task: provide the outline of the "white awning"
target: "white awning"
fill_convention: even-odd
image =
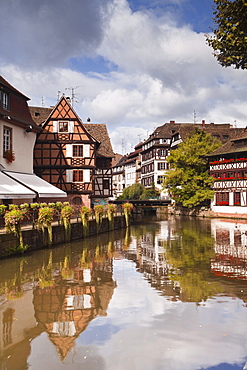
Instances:
[[[36,193],[33,191],[22,185],[3,173],[4,172],[0,172],[0,199],[15,199],[30,198],[32,199],[36,197]]]
[[[49,198],[53,197],[56,198],[67,197],[67,193],[56,187],[47,182],[34,174],[24,173],[15,172],[9,171],[4,171],[4,173],[11,177],[14,181],[15,180],[28,188],[36,193],[35,196],[37,195],[42,198]]]

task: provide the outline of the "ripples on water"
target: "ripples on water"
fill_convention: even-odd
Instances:
[[[113,233],[25,255],[21,257],[0,261],[0,342],[1,370],[43,369],[126,370],[197,370],[201,369],[214,370],[247,369],[247,323],[246,319],[247,287],[247,224],[234,220],[213,220],[189,218],[151,218],[134,223],[129,230],[118,230]]]

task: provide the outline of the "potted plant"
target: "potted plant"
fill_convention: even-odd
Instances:
[[[15,160],[15,153],[11,150],[6,150],[4,153],[4,157],[7,161],[11,163],[12,162]]]

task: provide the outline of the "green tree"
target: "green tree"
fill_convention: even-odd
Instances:
[[[208,173],[208,161],[204,156],[219,147],[221,143],[210,135],[201,130],[196,129],[185,141],[180,144],[176,150],[171,151],[171,152],[167,159],[170,164],[170,169],[167,173],[164,183],[164,188],[168,189],[171,196],[176,202],[182,204],[182,206],[190,208],[201,205],[203,202],[212,198],[214,194],[213,190],[211,190],[211,186],[214,180]]]
[[[122,200],[144,200],[153,198],[157,198],[159,195],[159,193],[155,188],[153,183],[152,186],[150,189],[146,189],[143,185],[139,183],[136,183],[124,189],[122,195],[117,199]]]
[[[213,35],[207,35],[206,40],[209,46],[213,48],[215,56],[220,64],[225,67],[233,66],[237,69],[247,69],[247,0],[214,0],[215,5],[214,8],[214,17],[213,19],[215,27],[213,30]]]
[[[219,283],[211,281],[210,265],[211,259],[215,257],[214,250],[215,239],[211,235],[210,228],[206,222],[195,218],[192,223],[191,220],[180,223],[180,219],[176,221],[176,238],[169,241],[164,241],[165,252],[165,256],[168,266],[170,266],[168,274],[171,281],[179,282],[181,298],[182,299],[187,302],[194,302],[199,303],[206,300],[210,297],[223,292],[223,287]]]
[[[119,199],[126,200],[130,199],[133,200],[135,199],[136,200],[140,199],[140,197],[143,193],[145,189],[145,188],[142,184],[138,183],[136,183],[124,189],[122,194],[119,198]]]

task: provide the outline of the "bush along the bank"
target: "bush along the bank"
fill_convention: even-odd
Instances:
[[[17,243],[16,250],[14,251],[23,252],[29,247],[23,243],[23,237],[21,228],[21,224],[24,220],[26,216],[27,218],[28,210],[26,209],[19,209],[15,207],[11,210],[5,212],[4,218],[6,230],[7,232],[12,233],[17,237]]]
[[[82,224],[83,230],[83,235],[85,238],[88,234],[88,223],[91,212],[91,211],[88,207],[84,206],[82,206],[80,210],[80,216]]]
[[[129,219],[130,219],[132,208],[133,210],[133,204],[131,203],[124,203],[122,206],[124,213],[126,222],[126,226],[129,227],[130,223]]]
[[[113,230],[114,228],[114,216],[116,212],[116,207],[112,204],[108,204],[107,213],[107,215],[109,223],[109,230]]]
[[[95,205],[97,206],[94,206],[95,217],[96,223],[96,230],[98,234],[100,227],[102,221],[104,210],[104,206],[100,205]]]
[[[43,241],[45,245],[45,230],[46,228],[48,233],[47,244],[50,245],[52,244],[52,223],[54,216],[54,209],[47,206],[45,207],[40,208],[38,214],[37,227],[42,230],[43,234]]]
[[[0,207],[0,214],[1,216],[5,214],[7,207],[6,205],[1,204]]]
[[[71,219],[73,212],[73,208],[68,204],[69,205],[65,205],[61,210],[60,218],[65,230],[65,238],[66,242],[70,241],[71,235]]]

